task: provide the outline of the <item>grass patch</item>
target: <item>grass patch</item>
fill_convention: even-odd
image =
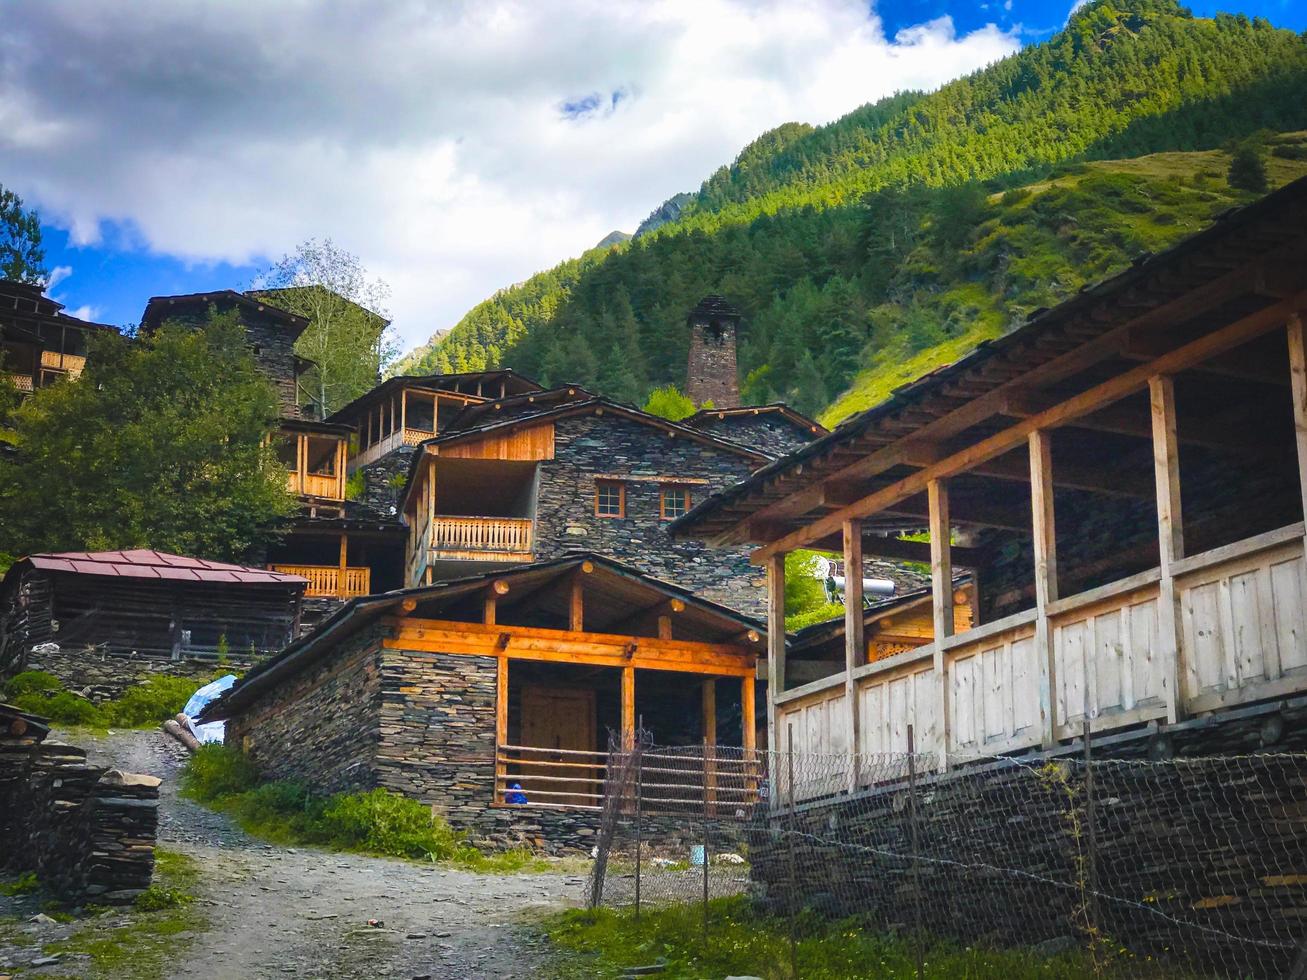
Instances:
[[[40,888],[35,872],[28,872],[12,881],[0,883],[0,895],[11,897],[34,893]]]
[[[619,977],[626,968],[666,961],[661,977],[688,978],[749,974],[772,980],[792,977],[787,921],[759,915],[746,897],[732,897],[711,901],[709,936],[703,939],[701,905],[645,909],[639,921],[627,910],[570,910],[548,918],[543,925],[553,944],[569,954],[555,968],[561,978]],[[885,980],[913,980],[917,977],[913,946],[903,938],[873,933],[857,920],[825,921],[809,914],[800,918],[797,951],[798,970],[801,977],[840,980],[873,976]],[[938,943],[925,949],[925,974],[935,980],[1076,980],[1092,974],[1092,967],[1085,955],[1072,953],[1050,958],[1023,950],[992,951]]]
[[[190,888],[198,878],[199,868],[193,860],[181,854],[160,849],[156,853],[155,882],[139,898],[125,925],[118,910],[102,910],[84,919],[80,927],[65,940],[43,946],[43,953],[89,957],[89,971],[78,975],[100,980],[160,980],[170,974],[169,966],[176,960],[188,934],[203,930],[207,921],[193,903]]]
[[[25,711],[44,716],[59,724],[83,726],[96,729],[119,728],[151,728],[176,715],[197,688],[227,672],[223,671],[204,677],[180,677],[152,675],[125,691],[120,698],[98,704],[65,689],[58,678],[46,672],[31,670],[18,673],[4,684],[3,697]]]
[[[310,845],[364,854],[450,864],[476,871],[505,873],[550,870],[552,865],[526,849],[484,854],[420,802],[384,789],[325,796],[313,793],[306,785],[289,780],[262,782],[256,769],[240,751],[221,745],[206,745],[191,756],[182,778],[183,793],[192,799],[231,815],[244,830],[260,838],[284,845]]]

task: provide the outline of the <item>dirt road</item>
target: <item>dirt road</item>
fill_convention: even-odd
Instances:
[[[359,978],[382,977],[413,978],[547,977],[552,974],[544,940],[529,925],[537,914],[573,903],[583,888],[580,877],[557,874],[482,875],[407,862],[269,845],[248,837],[225,818],[177,795],[177,779],[184,753],[159,733],[132,731],[91,738],[79,732],[75,741],[85,747],[92,762],[161,776],[160,844],[194,857],[206,871],[199,893],[210,924],[206,932],[194,937],[167,975],[179,978]],[[369,918],[384,922],[384,928],[367,927]]]

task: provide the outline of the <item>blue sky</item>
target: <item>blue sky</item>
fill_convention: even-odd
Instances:
[[[492,292],[590,247],[612,229],[630,230],[662,200],[699,182],[760,132],[791,119],[822,123],[897,88],[931,88],[1045,37],[1066,22],[1067,0],[991,0],[983,4],[904,0],[868,7],[863,0],[651,0],[623,4],[605,0],[427,0],[284,5],[235,0],[219,7],[194,0],[110,0],[90,7],[75,0],[9,0],[0,52],[0,180],[41,210],[53,295],[80,315],[116,324],[136,322],[150,295],[246,286],[260,270],[304,239],[329,236],[392,286],[391,312],[405,347],[423,341]],[[1248,0],[1240,6],[1190,5],[1199,16],[1229,8],[1307,31],[1307,2]]]

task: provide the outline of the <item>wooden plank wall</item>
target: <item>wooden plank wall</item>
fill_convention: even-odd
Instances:
[[[442,447],[439,454],[443,457],[533,461],[554,459],[554,427],[551,423],[520,428],[500,435],[490,434],[476,440]]]

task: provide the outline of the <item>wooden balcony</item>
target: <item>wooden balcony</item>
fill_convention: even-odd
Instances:
[[[344,481],[342,477],[307,473],[288,472],[288,488],[294,495],[339,500],[344,500]]]
[[[435,436],[434,432],[421,429],[403,428],[394,431],[390,434],[360,451],[349,460],[348,469],[351,474],[360,467],[373,463],[399,448],[415,446]]]
[[[341,568],[334,566],[273,564],[268,567],[275,572],[300,576],[308,580],[305,597],[325,597],[351,598],[370,594],[370,567],[346,567],[342,584]]]
[[[907,728],[913,726],[916,751],[936,760],[978,758],[1037,748],[1049,741],[1080,736],[1087,721],[1093,733],[1117,731],[1146,722],[1217,711],[1307,692],[1307,572],[1301,523],[1176,561],[1172,567],[1178,619],[1172,644],[1164,642],[1160,614],[1162,575],[1157,568],[1050,604],[1046,615],[1051,653],[1047,667],[1040,663],[1037,612],[1021,612],[943,640],[948,682],[945,692],[935,669],[933,643],[853,669],[853,680],[861,716],[859,752],[865,758],[907,751]],[[810,754],[849,754],[845,722],[845,675],[843,671],[775,695],[779,749]],[[858,774],[833,770],[807,782],[796,779],[795,796],[804,800],[843,790]],[[943,696],[949,698],[948,713],[939,709]]]
[[[9,382],[15,386],[19,391],[31,393],[34,389],[34,378],[30,375],[9,373],[7,375]]]
[[[80,355],[66,354],[50,350],[42,350],[41,355],[41,367],[46,368],[65,371],[71,377],[76,378],[81,374],[85,366],[85,357]]]
[[[454,559],[531,561],[533,546],[533,520],[523,518],[464,516],[438,516],[432,522],[430,540],[431,558]]]

